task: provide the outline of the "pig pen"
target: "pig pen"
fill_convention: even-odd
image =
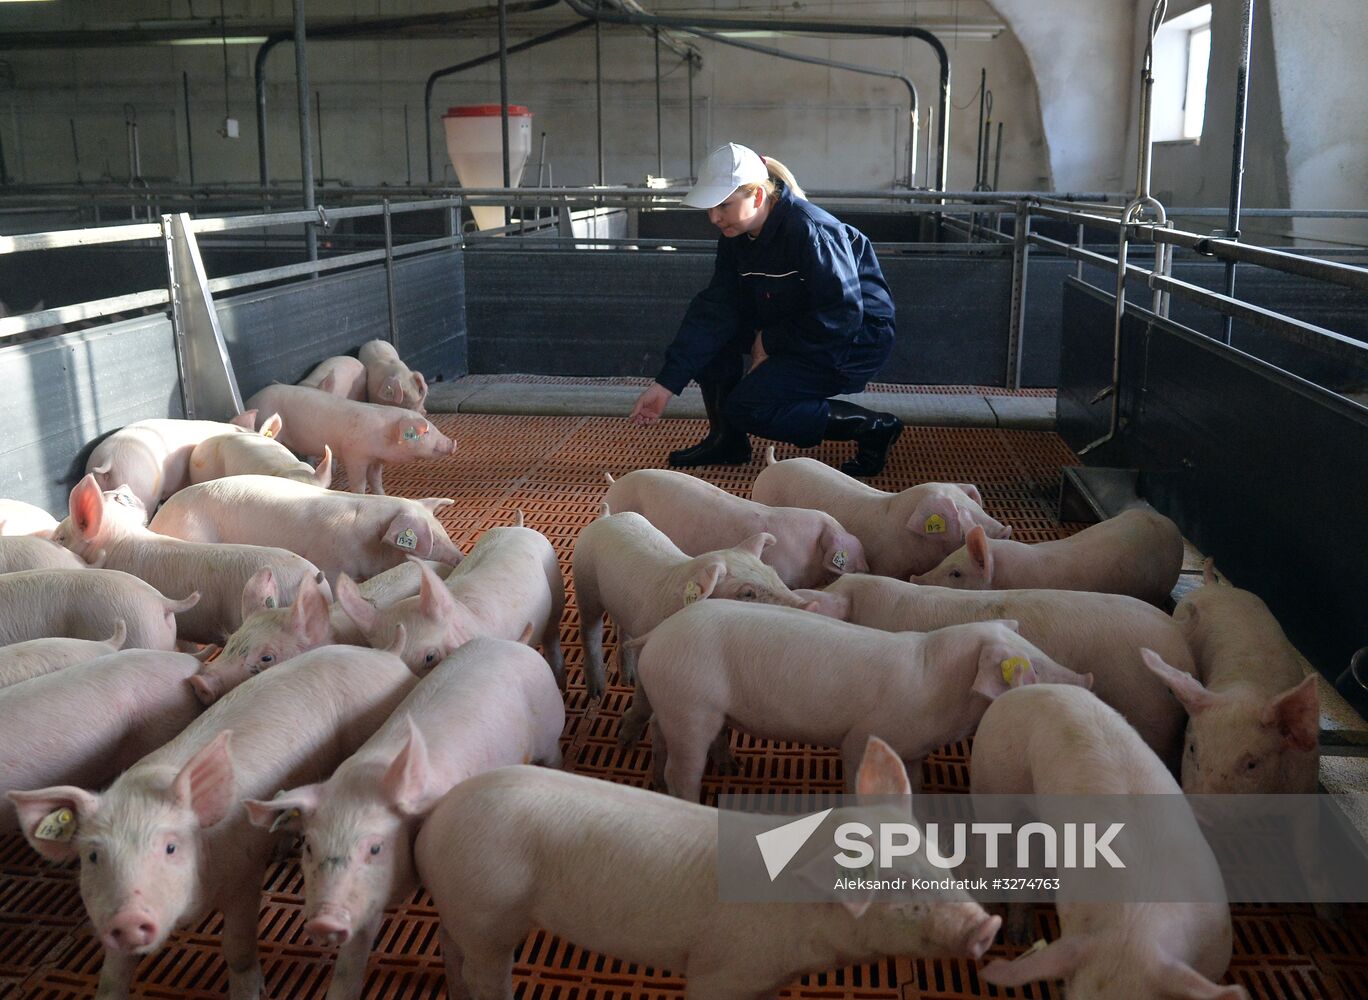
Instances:
[[[392,493],[414,497],[442,495],[457,501],[438,514],[454,540],[466,549],[488,528],[511,523],[515,509],[553,542],[570,586],[570,555],[579,529],[599,515],[604,473],[661,465],[667,451],[696,441],[704,429],[702,421],[670,420],[645,430],[618,418],[433,415],[437,426],[460,442],[454,457],[390,469],[385,480]],[[1013,525],[1015,538],[1033,542],[1063,537],[1082,526],[1058,523],[1054,515],[1062,467],[1080,463],[1061,437],[1049,432],[908,427],[874,485],[890,490],[933,479],[978,483],[988,513]],[[69,1000],[93,996],[102,957],[80,903],[75,864],[60,867],[41,862],[17,833],[0,836],[0,997]],[[1368,996],[1368,907],[1353,907],[1343,925],[1317,920],[1309,906],[1236,905],[1230,979],[1265,1000],[1353,1000]],[[681,978],[580,949],[543,932],[534,932],[519,951],[514,972],[516,995],[527,1000],[664,1000],[684,995]],[[947,1000],[965,997],[1061,998],[1060,986],[1038,983],[1019,990],[997,990],[981,982],[974,961],[897,958],[808,976],[780,994],[791,1000]],[[630,691],[614,683],[600,705],[586,702],[576,606],[572,590],[561,626],[569,679],[562,747],[568,771],[643,787],[650,781],[648,744],[629,753],[616,748],[618,728]],[[266,997],[323,997],[336,951],[313,944],[302,929],[303,877],[292,859],[270,869],[259,924]],[[422,891],[388,914],[372,953],[363,994],[368,998],[435,998],[445,995],[436,911]],[[705,776],[704,801],[713,803],[721,792],[833,792],[842,786],[838,752],[733,736],[740,774]],[[134,997],[199,999],[226,995],[227,971],[218,947],[222,920],[216,914],[141,963],[134,984]],[[927,760],[922,778],[928,791],[968,791],[968,744],[947,745]],[[746,497],[764,458],[758,451],[750,466],[699,470],[703,478]],[[1035,935],[1052,939],[1059,932],[1052,907],[1040,906],[1035,914]],[[825,443],[808,454],[838,465],[851,446]],[[998,943],[985,958],[1012,957],[1021,949]],[[797,453],[786,444],[777,448],[780,459]],[[610,658],[615,638],[611,626],[606,637]]]

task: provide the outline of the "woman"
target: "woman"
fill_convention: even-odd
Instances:
[[[882,471],[889,449],[903,429],[897,417],[827,397],[860,391],[889,358],[894,335],[894,306],[872,246],[864,235],[808,202],[788,168],[731,142],[710,154],[684,205],[708,209],[709,219],[721,232],[712,282],[691,304],[654,383],[638,397],[630,418],[641,426],[656,423],[671,395],[678,395],[692,378],[700,384],[710,425],[708,436],[695,446],[669,454],[671,467],[747,463],[751,454],[748,433],[809,448],[824,440],[855,441],[856,457],[841,467],[848,476],[872,476]]]

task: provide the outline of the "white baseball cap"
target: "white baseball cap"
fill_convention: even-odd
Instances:
[[[727,143],[710,153],[700,171],[698,182],[681,201],[685,206],[703,209],[710,209],[718,205],[743,185],[759,183],[769,178],[769,172],[759,155],[747,147],[733,143]]]

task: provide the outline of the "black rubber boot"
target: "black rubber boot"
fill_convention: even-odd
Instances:
[[[748,435],[728,423],[723,414],[723,406],[728,395],[739,379],[700,386],[710,427],[708,435],[697,445],[671,452],[667,459],[669,466],[678,468],[711,465],[737,465],[750,463],[751,449]]]
[[[844,400],[833,399],[828,401],[829,412],[828,421],[823,435],[825,440],[845,441],[852,440],[858,444],[855,459],[842,464],[840,471],[852,477],[867,477],[876,475],[883,470],[889,450],[902,432],[903,425],[900,419],[890,413],[878,413]]]

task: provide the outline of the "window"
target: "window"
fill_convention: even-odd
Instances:
[[[1155,36],[1153,70],[1155,78],[1152,108],[1152,138],[1156,141],[1200,140],[1204,120],[1206,91],[1211,42],[1211,4],[1205,4],[1164,23]]]

